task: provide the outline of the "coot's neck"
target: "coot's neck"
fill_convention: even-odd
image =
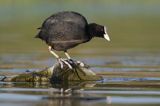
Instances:
[[[104,26],[96,24],[97,23],[92,23],[88,24],[88,29],[87,27],[88,31],[88,35],[89,34],[91,38],[94,37],[103,37],[104,31]]]

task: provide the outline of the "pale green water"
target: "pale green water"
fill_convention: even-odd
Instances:
[[[95,1],[97,0],[79,1],[53,1],[49,0],[45,1],[41,0],[29,0],[25,1],[17,0],[0,0],[0,12],[1,16],[0,21],[0,53],[25,53],[32,52],[30,53],[41,52],[46,52],[46,46],[39,40],[32,38],[37,34],[37,29],[47,17],[54,13],[58,11],[66,10],[70,10],[79,12],[85,16],[88,20],[88,22],[95,22],[104,25],[108,26],[108,32],[112,38],[110,43],[103,40],[96,39],[93,41],[84,45],[82,45],[72,50],[73,53],[79,51],[80,47],[82,51],[88,49],[93,49],[90,47],[97,47],[101,48],[105,47],[108,52],[113,51],[118,49],[122,50],[141,51],[159,51],[160,46],[159,39],[160,29],[159,31],[160,25],[160,14],[159,12],[160,8],[159,6],[160,2],[157,0],[140,0],[142,1],[136,0],[132,1],[124,0],[113,0],[115,1],[110,0],[106,1],[107,0]]]
[[[69,51],[69,52],[74,59],[80,60],[85,62],[91,66],[93,70],[104,77],[104,82],[91,82],[83,84],[72,93],[67,93],[63,95],[59,93],[55,87],[47,84],[41,84],[43,85],[36,84],[6,83],[0,82],[0,106],[23,106],[27,105],[34,106],[38,105],[41,106],[67,106],[80,106],[84,105],[95,106],[104,106],[108,105],[119,106],[125,105],[127,106],[160,105],[160,54],[160,41],[160,12],[159,14],[160,6],[160,1],[158,0],[116,0],[103,0],[99,1],[95,0],[79,1],[70,0],[72,1],[32,0],[1,0],[0,5],[0,72],[24,72],[27,68],[32,70],[51,66],[56,60],[48,52],[47,47],[44,43],[37,39],[33,38],[37,34],[37,29],[41,24],[45,18],[58,11],[69,10],[80,12],[88,19],[88,22],[94,22],[108,26],[108,32],[112,42],[108,42],[103,39],[94,39],[90,42],[79,46]],[[80,90],[81,87],[85,90]]]

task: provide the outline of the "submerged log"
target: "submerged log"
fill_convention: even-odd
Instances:
[[[97,75],[93,72],[89,66],[83,63],[78,61],[74,61],[70,62],[70,63],[73,68],[71,69],[65,64],[63,64],[63,69],[59,63],[55,63],[52,67],[49,67],[40,71],[27,72],[20,74],[12,76],[3,76],[5,77],[1,79],[1,81],[10,82],[50,82],[55,83],[53,82],[70,81],[93,81],[102,80],[102,77]],[[64,61],[68,61],[70,60],[66,60]]]

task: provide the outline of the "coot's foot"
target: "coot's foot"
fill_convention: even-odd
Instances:
[[[82,67],[86,66],[85,65],[84,63],[80,61],[75,61]]]
[[[65,63],[70,69],[74,69],[73,68],[70,62],[61,58],[58,58],[58,62],[59,62],[61,68],[63,69]]]
[[[65,61],[69,63],[73,68],[75,64],[76,65],[83,67],[88,65],[86,65],[86,64],[80,61],[78,61],[70,59],[66,59]]]

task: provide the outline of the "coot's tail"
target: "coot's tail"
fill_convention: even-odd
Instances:
[[[34,38],[40,38],[40,36],[39,36],[41,31],[36,35],[35,36]],[[39,28],[36,29],[41,30],[41,28],[40,26]]]
[[[40,30],[36,36],[35,37],[35,38],[39,38],[44,41],[47,42],[48,40],[48,34],[46,30],[41,28],[42,27],[38,28],[36,28]]]

